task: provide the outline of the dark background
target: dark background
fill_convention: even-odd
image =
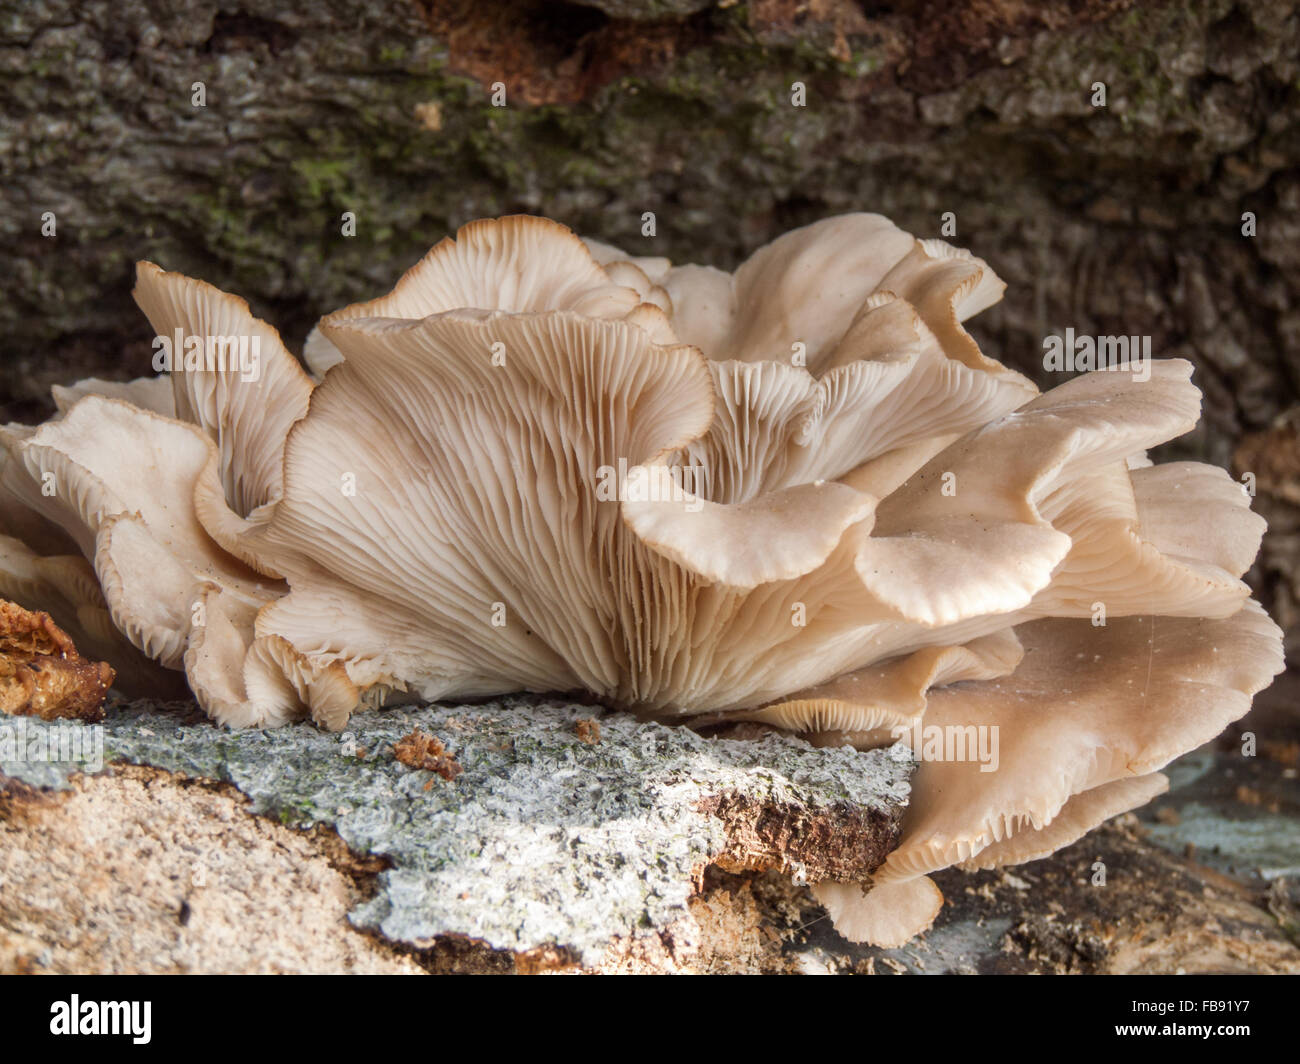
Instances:
[[[956,214],[956,242],[988,260],[1009,285],[1006,298],[972,327],[987,352],[1044,381],[1041,340],[1050,331],[1151,336],[1154,356],[1190,358],[1207,401],[1201,427],[1164,451],[1254,473],[1270,531],[1253,579],[1300,661],[1300,271],[1300,4],[1262,0],[1135,4],[1126,0],[968,0],[871,3],[848,0],[590,0],[584,5],[533,0],[232,0],[118,0],[111,2],[0,1],[0,416],[34,422],[49,413],[48,386],[91,374],[123,378],[149,373],[149,328],[129,297],[134,260],[146,257],[244,296],[297,348],[320,313],[382,292],[434,242],[471,218],[515,212],[541,213],[632,251],[729,266],[786,229],[836,212],[878,210],[919,236],[938,236],[943,212]],[[356,212],[356,237],[340,236],[341,212]],[[789,105],[793,81],[806,83],[807,107]],[[42,212],[56,212],[57,237],[41,237]],[[508,107],[490,106],[491,83],[505,84]],[[656,213],[657,236],[640,236],[642,212]],[[207,107],[191,105],[193,82],[206,84]],[[1256,214],[1257,236],[1241,235],[1244,211]],[[1089,102],[1096,81],[1106,83],[1106,107]]]

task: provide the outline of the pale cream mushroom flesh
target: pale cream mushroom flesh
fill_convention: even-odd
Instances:
[[[305,717],[337,730],[358,710],[401,699],[583,690],[621,708],[670,721],[762,721],[831,745],[908,744],[919,761],[901,842],[868,884],[821,883],[815,891],[849,938],[896,946],[929,926],[943,901],[929,874],[954,864],[979,869],[1040,858],[1162,790],[1161,766],[1219,733],[1282,668],[1280,635],[1240,581],[1258,550],[1264,524],[1225,472],[1196,463],[1150,464],[1145,451],[1192,429],[1201,403],[1186,362],[1154,362],[1148,380],[1126,369],[1082,375],[1047,392],[985,355],[961,323],[1000,298],[1004,287],[984,261],[938,241],[916,240],[877,215],[844,215],[784,235],[732,273],[625,253],[530,216],[475,222],[436,247],[385,296],[327,315],[306,343],[307,372],[240,298],[142,262],[134,294],[158,336],[177,340],[168,373],[123,384],[90,379],[55,391],[60,415],[43,426],[1,428],[0,594],[52,602],[121,670],[123,655],[183,672],[203,709],[224,725],[266,727]],[[951,756],[949,739],[998,735],[997,759]],[[255,360],[213,358],[244,346]]]

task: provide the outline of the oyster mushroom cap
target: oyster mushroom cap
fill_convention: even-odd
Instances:
[[[68,386],[55,385],[51,390],[53,399],[60,414],[65,414],[80,399],[87,395],[95,395],[125,401],[138,408],[150,411],[172,419],[177,417],[174,387],[169,375],[139,378],[126,382],[110,381],[97,378],[87,378]]]
[[[1032,860],[1073,841],[1102,821],[1153,796],[1165,784],[1157,771],[1176,757],[1208,741],[1249,709],[1251,698],[1284,668],[1278,628],[1252,601],[1227,619],[1128,617],[1098,627],[1085,620],[1042,620],[1019,626],[1017,633],[1025,647],[1025,660],[1010,676],[988,683],[930,690],[924,715],[922,741],[992,727],[999,740],[997,769],[985,772],[979,760],[936,760],[921,754],[900,843],[873,878],[877,886],[864,894],[836,893],[847,928],[887,928],[906,939],[926,929],[932,920],[915,901],[930,888],[914,885],[935,871],[956,864],[973,869]],[[876,893],[882,883],[900,888]]]
[[[159,336],[174,344],[170,375],[176,419],[198,426],[218,446],[220,478],[231,508],[243,516],[278,498],[281,490],[282,447],[290,426],[305,415],[314,383],[284,346],[276,329],[253,316],[246,302],[201,281],[164,271],[152,263],[140,262],[133,296]]]
[[[702,348],[713,360],[789,361],[794,343],[804,344],[808,367],[814,371],[844,334],[862,304],[916,241],[879,214],[850,214],[821,221],[785,234],[756,252],[730,276],[691,266],[670,270],[662,283],[672,301],[675,328],[683,340]]]
[[[19,539],[0,535],[0,597],[39,607],[90,657],[109,662],[116,674],[115,686],[130,695],[175,698],[186,697],[185,685],[143,655],[115,626],[93,567],[80,555],[39,555]]]
[[[516,315],[452,313],[416,320],[346,319],[325,327],[346,356],[315,392],[311,414],[292,431],[286,448],[285,495],[265,524],[246,530],[232,549],[253,554],[289,579],[294,591],[259,617],[259,631],[280,635],[294,645],[326,648],[313,656],[322,666],[338,660],[360,687],[400,679],[428,692],[564,688],[614,683],[622,665],[609,633],[617,558],[597,555],[623,528],[617,499],[597,499],[597,475],[620,461],[646,462],[704,430],[712,415],[712,393],[701,356],[687,347],[659,348],[639,328],[566,313]],[[494,630],[489,616],[496,601],[509,605],[510,623]],[[509,353],[495,365],[490,348],[499,340]],[[553,648],[571,652],[567,663]]]
[[[1047,856],[1071,844],[1105,821],[1143,805],[1168,790],[1169,780],[1162,772],[1123,777],[1072,795],[1051,821],[1039,828],[1023,829],[1008,837],[987,846],[974,857],[959,866],[970,871],[1030,862]]]
[[[195,483],[214,461],[215,447],[200,429],[99,395],[87,395],[69,408],[65,416],[11,441],[6,473],[27,474],[26,498],[48,519],[62,524],[78,543],[94,571],[114,623],[141,652],[170,668],[180,668],[191,625],[194,587],[198,581],[214,582],[251,601],[271,598],[256,574],[221,550],[202,528],[192,506]],[[52,495],[41,494],[43,483],[55,486]]]
[[[930,926],[941,910],[944,898],[936,884],[926,876],[908,880],[878,883],[869,889],[860,884],[826,881],[812,885],[812,894],[829,912],[834,928],[849,941],[868,943],[886,948],[900,947]]]
[[[384,318],[415,320],[459,309],[532,313],[567,310],[594,318],[632,321],[649,331],[657,343],[670,344],[678,342],[659,303],[669,306],[666,293],[649,282],[644,273],[630,261],[620,261],[613,277],[604,269],[585,242],[565,226],[541,217],[519,215],[473,221],[442,241],[400,278],[393,290],[384,296],[350,305],[326,316],[309,335],[303,356],[318,378],[344,358],[329,331],[349,319]]]
[[[778,702],[756,709],[727,714],[721,719],[764,723],[805,734],[814,745],[874,746],[892,743],[898,729],[906,729],[924,717],[927,692],[932,688],[965,681],[997,679],[1013,672],[1025,653],[1012,629],[1004,629],[961,645],[933,646],[838,676],[828,682],[794,693]]]
[[[664,269],[661,259],[630,257],[607,245],[586,241],[607,270],[634,265],[650,284],[665,292],[674,330],[681,339],[700,348],[713,360],[789,362],[797,344],[809,370],[819,375],[833,359],[847,332],[876,301],[902,301],[913,311],[949,358],[1018,386],[1031,395],[1037,390],[1028,379],[984,355],[960,323],[1001,299],[1005,286],[985,261],[939,240],[917,240],[880,215],[861,213],[831,217],[785,234],[757,251],[732,274],[708,266],[684,265]]]
[[[436,314],[459,309],[499,310],[520,313],[567,310],[593,318],[622,318],[641,302],[636,292],[612,282],[577,235],[561,224],[536,216],[517,215],[468,223],[452,237],[445,238],[403,276],[389,294],[344,308],[323,318],[322,329],[328,340],[331,329],[350,319],[369,318],[421,319]]]

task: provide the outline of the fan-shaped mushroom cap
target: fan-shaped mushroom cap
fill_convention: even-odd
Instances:
[[[984,261],[963,250],[932,239],[914,241],[908,252],[880,281],[879,287],[909,302],[934,334],[948,355],[968,366],[998,375],[1013,375],[1006,367],[982,354],[976,342],[961,326],[962,322],[999,301],[1006,287]]]
[[[1186,471],[1186,483],[1168,475],[1150,476],[1154,468],[1131,471],[1117,461],[1062,484],[1043,498],[1038,510],[1053,526],[1071,537],[1071,549],[1047,588],[1035,595],[1030,612],[1047,616],[1089,616],[1100,601],[1109,617],[1149,612],[1172,616],[1224,617],[1236,612],[1250,595],[1250,588],[1238,578],[1243,569],[1231,570],[1218,562],[1235,568],[1244,557],[1253,557],[1264,531],[1264,520],[1250,512],[1246,495],[1221,471],[1201,467],[1218,477]],[[1217,529],[1203,545],[1186,542],[1186,532],[1174,532],[1170,525],[1186,514],[1188,504],[1199,504],[1199,518]]]
[[[809,367],[813,372],[841,339],[862,305],[916,241],[880,215],[853,214],[827,219],[786,234],[756,252],[731,276],[703,267],[686,266],[670,270],[661,283],[672,301],[674,327],[682,340],[700,347],[712,360],[768,360],[789,362],[793,343],[804,343]]]
[[[214,461],[214,448],[197,428],[135,408],[122,401],[89,395],[70,408],[66,415],[11,443],[6,471],[24,471],[31,482],[27,497],[45,516],[67,527],[92,563],[115,625],[144,653],[170,668],[179,668],[189,632],[195,582],[207,580],[254,602],[273,597],[250,571],[220,550],[199,524],[192,505],[193,490],[202,471]],[[54,484],[54,494],[43,495],[38,485]]]
[[[237,550],[252,553],[291,581],[295,591],[262,616],[258,633],[281,635],[322,665],[341,660],[358,686],[404,681],[425,692],[483,693],[520,688],[565,689],[582,682],[600,691],[617,684],[622,652],[609,631],[618,595],[638,573],[613,547],[624,532],[616,496],[603,503],[597,496],[600,471],[623,462],[644,463],[704,430],[712,414],[712,391],[700,356],[686,347],[660,348],[636,327],[573,315],[444,314],[417,321],[342,319],[324,328],[346,354],[314,396],[311,415],[292,432],[286,451],[285,496],[265,525],[247,530]],[[495,630],[489,622],[496,601],[509,606],[509,623]],[[494,365],[492,344],[503,343],[505,359]]]
[[[204,625],[196,626],[188,642],[184,661],[187,678],[202,707],[216,720],[231,727],[274,727],[307,716],[310,705],[316,723],[338,730],[337,714],[342,712],[344,722],[360,696],[339,665],[314,671],[305,665],[301,657],[279,637],[256,634],[258,605],[246,602],[209,583],[198,591],[205,618]]]
[[[35,477],[18,455],[22,446],[37,430],[29,425],[9,424],[0,427],[0,531],[21,541],[41,555],[60,555],[93,550],[93,540],[80,525],[74,509],[50,489],[58,484],[45,476]]]
[[[905,815],[903,840],[874,878],[876,883],[905,883],[955,863],[978,868],[1034,858],[1078,837],[1096,823],[1151,796],[1163,783],[1150,775],[1176,757],[1208,741],[1249,709],[1251,698],[1284,668],[1277,628],[1253,601],[1229,618],[1218,620],[1158,617],[1120,618],[1100,628],[1081,620],[1043,620],[1018,627],[1026,658],[1011,676],[996,681],[931,690],[924,720],[925,728],[996,728],[1000,740],[997,771],[985,772],[977,761],[923,760],[912,780],[913,798]],[[895,894],[885,892],[873,901],[874,889],[861,901],[861,908],[893,909]],[[910,901],[899,914],[874,913],[870,920],[903,923],[917,911]],[[929,926],[917,920],[906,938]],[[1133,781],[1128,786],[1105,789],[1118,781]]]
[[[709,362],[718,401],[711,430],[671,460],[700,469],[708,499],[718,502],[740,503],[765,493],[819,481],[845,479],[860,491],[849,475],[871,460],[923,441],[960,434],[1008,413],[1033,396],[1033,391],[946,359],[906,305],[896,302],[912,319],[911,341],[880,358],[846,358],[817,379],[804,368],[769,362]],[[846,337],[843,346],[853,351],[858,337],[872,331],[870,315]]]
[[[242,516],[280,497],[282,448],[290,426],[306,413],[313,384],[283,344],[276,330],[251,314],[247,303],[210,285],[144,262],[138,264],[134,296],[159,336],[174,344],[170,376],[176,417],[201,428],[218,447],[220,479],[231,507]]]
[[[618,262],[622,277],[612,279],[581,239],[565,226],[543,218],[520,215],[476,221],[461,227],[454,238],[446,237],[400,279],[391,294],[349,306],[322,319],[322,327],[335,326],[351,318],[398,318],[412,320],[460,309],[497,310],[518,313],[570,311],[590,317],[614,320],[635,315],[661,329],[668,321],[651,296],[655,289],[642,270],[630,262]],[[676,342],[670,333],[655,338],[661,342]]]
[[[516,313],[568,311],[603,319],[628,321],[645,329],[658,344],[670,345],[678,343],[667,316],[672,307],[666,292],[647,276],[646,268],[661,276],[667,260],[631,259],[605,244],[583,240],[563,225],[541,217],[518,215],[469,223],[434,247],[421,261],[406,272],[388,295],[348,306],[325,317],[308,336],[303,356],[318,380],[344,357],[329,335],[329,328],[351,319],[382,318],[413,320],[457,310],[494,310]]]
[[[1027,379],[984,355],[959,323],[1000,300],[1005,285],[983,260],[938,240],[917,240],[877,214],[849,214],[826,219],[788,233],[757,251],[732,275],[710,267],[687,265],[665,269],[664,260],[630,257],[607,245],[586,242],[607,271],[634,265],[649,284],[664,291],[675,334],[715,360],[790,362],[794,345],[802,343],[808,369],[818,375],[835,360],[847,332],[873,300],[905,302],[946,357],[1015,385],[1031,396],[1036,390]],[[877,330],[885,323],[879,317],[872,325]]]
[[[80,555],[39,556],[19,539],[0,535],[0,597],[49,613],[55,622],[91,658],[108,661],[116,672],[115,686],[130,695],[180,698],[185,696],[184,684],[140,653],[115,627],[92,566]]]
[[[1030,862],[1049,855],[1071,844],[1105,821],[1145,804],[1168,789],[1169,780],[1163,773],[1155,772],[1147,775],[1124,777],[1072,795],[1052,820],[1040,828],[1023,829],[984,848],[976,856],[960,865],[964,870],[977,870]]]
[[[629,527],[654,551],[708,581],[743,590],[805,575],[822,565],[834,551],[848,528],[862,524],[874,512],[875,500],[844,485],[822,481],[778,490],[741,502],[720,505],[686,493],[679,503],[651,500],[624,502],[623,512]]]
[[[1175,757],[1211,739],[1249,708],[1250,699],[1283,668],[1274,623],[1253,603],[1223,620],[1155,617],[1119,618],[1099,627],[1082,620],[1044,620],[1017,628],[1026,658],[1011,676],[985,685],[937,690],[930,694],[925,724],[999,726],[1000,769],[988,774],[972,762],[925,761],[917,772],[905,843],[891,855],[886,868],[896,872],[923,872],[974,856],[983,847],[1013,833],[1022,824],[1041,826],[1049,822],[1071,796],[1120,778],[1157,771]]]
[[[941,908],[944,896],[928,875],[904,879],[886,879],[871,885],[827,881],[813,885],[813,895],[827,910],[836,929],[850,941],[864,942],[885,948],[898,948],[932,925]],[[1120,779],[1073,796],[1050,823],[1038,829],[1026,829],[991,845],[960,867],[969,871],[1027,862],[1046,856],[1074,842],[1106,820],[1143,804],[1167,789],[1168,779],[1158,772],[1147,775]]]
[[[81,398],[87,395],[95,395],[121,400],[141,409],[151,411],[170,418],[177,416],[173,384],[168,375],[140,378],[125,382],[110,381],[97,378],[86,378],[70,386],[55,385],[51,390],[59,414],[65,414]]]
[[[446,237],[400,279],[390,294],[366,302],[354,304],[327,316],[321,324],[326,335],[347,320],[361,318],[396,318],[414,320],[458,309],[499,310],[520,313],[566,310],[594,318],[622,318],[641,302],[635,292],[611,282],[580,239],[563,225],[538,217],[518,215],[472,222],[460,228],[454,238]]]
[[[865,494],[882,497],[963,432],[1005,414],[1038,393],[1031,381],[982,355],[959,322],[998,299],[1005,286],[982,261],[938,241],[916,241],[879,216],[862,214],[831,218],[788,234],[755,253],[733,276],[708,267],[685,266],[664,270],[661,260],[634,259],[588,241],[607,271],[637,265],[667,290],[673,330],[712,359],[720,401],[714,430],[681,458],[708,471],[710,501],[738,502],[764,491],[824,479],[839,479]]]
[[[1021,661],[1024,652],[1012,629],[1006,629],[974,640],[963,646],[927,647],[905,656],[840,675],[826,683],[792,694],[778,703],[726,716],[727,720],[764,723],[806,734],[815,745],[849,744],[862,748],[894,741],[896,729],[909,727],[922,719],[926,706],[926,693],[933,687],[974,680],[987,680],[1009,675]]]
[[[813,884],[812,894],[829,912],[834,928],[849,941],[868,943],[886,948],[898,948],[931,925],[941,909],[944,898],[936,884],[927,877],[922,876],[907,880],[878,883],[868,889],[865,885],[829,881]]]
[[[1245,573],[1255,560],[1266,525],[1262,518],[1251,511],[1248,494],[1225,470],[1197,462],[1173,462],[1130,469],[1141,538],[1167,557],[1193,559],[1211,565],[1237,578]]]
[[[1069,381],[946,448],[879,505],[874,533],[858,557],[858,571],[868,588],[897,607],[909,619],[928,626],[949,625],[979,614],[1001,614],[1024,608],[1050,581],[1072,546],[1070,535],[1055,528],[1040,506],[1052,491],[1134,450],[1178,436],[1196,424],[1200,394],[1189,382],[1191,366],[1182,361],[1155,362],[1151,379],[1136,390],[1116,373],[1094,373]]]

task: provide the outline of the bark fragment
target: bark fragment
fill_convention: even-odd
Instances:
[[[45,720],[69,717],[93,722],[103,719],[102,703],[114,679],[114,671],[108,663],[87,660],[79,654],[71,639],[56,625],[47,613],[29,611],[9,601],[0,600],[0,710],[10,714],[35,716]]]

